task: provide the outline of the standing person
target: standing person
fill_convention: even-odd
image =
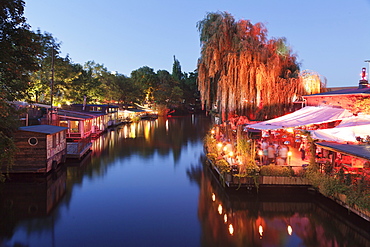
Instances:
[[[274,145],[271,143],[270,143],[267,149],[267,165],[268,165],[275,162],[276,155],[275,157],[275,155],[276,151]]]
[[[299,150],[301,153],[301,157],[302,161],[305,160],[305,154],[306,150],[305,152],[306,146],[304,142],[302,142],[299,148]]]
[[[284,165],[286,164],[288,155],[289,149],[285,144],[282,144],[279,149],[278,153],[280,158],[283,159],[284,163]]]
[[[267,162],[267,158],[268,152],[267,148],[268,150],[268,144],[264,138],[261,145],[262,149],[263,155],[263,164],[265,165]]]

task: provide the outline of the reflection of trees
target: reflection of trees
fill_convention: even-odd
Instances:
[[[40,233],[44,232],[52,234],[54,222],[60,219],[60,215],[58,210],[53,210],[63,198],[66,193],[66,169],[62,167],[53,173],[46,175],[48,176],[38,175],[11,175],[11,179],[5,183],[0,185],[0,239],[2,237],[11,238],[15,228],[20,226],[24,228],[27,233],[34,232]],[[26,219],[30,219],[27,221],[23,221]]]
[[[346,217],[347,213],[339,210],[331,204],[319,202],[316,195],[310,194],[306,191],[300,193],[296,191],[276,190],[270,188],[266,191],[262,191],[257,195],[244,190],[236,191],[231,191],[219,184],[208,167],[204,167],[200,183],[200,191],[198,213],[201,223],[203,232],[202,239],[202,246],[289,246],[330,246],[370,246],[369,224],[362,221],[362,226],[353,220],[349,221]],[[293,231],[290,236],[288,230]],[[330,206],[324,209],[323,205]]]
[[[56,173],[52,173],[47,176],[41,176],[37,181],[33,178],[29,181],[15,181],[10,188],[5,188],[6,184],[0,184],[0,245],[3,237],[11,238],[15,228],[19,226],[24,227],[27,233],[37,232],[41,233],[45,232],[51,235],[55,224],[60,218],[59,208],[69,206],[72,198],[73,187],[81,185],[86,177],[100,177],[106,174],[109,166],[115,165],[122,159],[131,155],[139,155],[149,160],[154,154],[167,155],[172,153],[175,161],[179,159],[182,147],[199,141],[209,129],[209,118],[201,116],[191,116],[168,119],[160,118],[155,121],[143,121],[133,124],[120,126],[107,132],[94,142],[93,151],[81,162],[69,162],[67,169],[62,169]],[[38,208],[37,212],[28,211],[29,206],[36,204]],[[58,205],[58,211],[53,209]]]
[[[210,119],[201,115],[193,115],[191,116],[172,118],[163,118],[161,117],[154,121],[144,121],[123,125],[109,131],[98,139],[94,141],[90,160],[84,165],[80,167],[68,168],[68,178],[73,178],[73,183],[78,183],[82,181],[82,176],[86,176],[90,177],[97,176],[104,176],[110,165],[115,165],[115,162],[119,162],[124,158],[133,155],[139,155],[149,160],[156,153],[163,156],[170,154],[172,152],[175,162],[180,158],[182,146],[199,141],[209,129],[210,123]]]

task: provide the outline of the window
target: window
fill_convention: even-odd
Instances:
[[[34,146],[38,144],[38,139],[35,137],[31,137],[28,139],[28,143],[32,146]]]

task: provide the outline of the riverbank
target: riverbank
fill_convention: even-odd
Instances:
[[[234,137],[223,143],[218,140],[212,132],[207,135],[205,139],[205,147],[208,167],[213,170],[215,178],[226,188],[238,190],[245,187],[248,190],[257,192],[263,188],[284,187],[282,188],[295,187],[300,187],[312,190],[323,195],[367,221],[370,222],[370,212],[366,203],[366,198],[359,197],[365,192],[359,190],[361,187],[361,180],[354,184],[346,184],[345,181],[350,181],[347,175],[339,173],[336,175],[330,176],[324,172],[324,168],[317,165],[309,166],[308,160],[302,158],[298,149],[293,146],[289,147],[290,154],[284,165],[268,164],[263,163],[261,155],[258,155],[258,148],[257,140],[249,139],[240,129],[234,134],[229,136]]]

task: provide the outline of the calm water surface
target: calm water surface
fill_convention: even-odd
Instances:
[[[109,132],[94,142],[92,154],[80,163],[70,163],[56,172],[45,177],[14,177],[11,182],[0,185],[0,246],[191,246],[366,246],[370,246],[369,225],[333,204],[314,195],[300,192],[272,191],[256,196],[246,191],[228,192],[216,182],[211,172],[204,165],[203,138],[210,125],[209,119],[200,115],[168,119],[160,118],[155,121],[143,121],[139,123],[121,126]]]

